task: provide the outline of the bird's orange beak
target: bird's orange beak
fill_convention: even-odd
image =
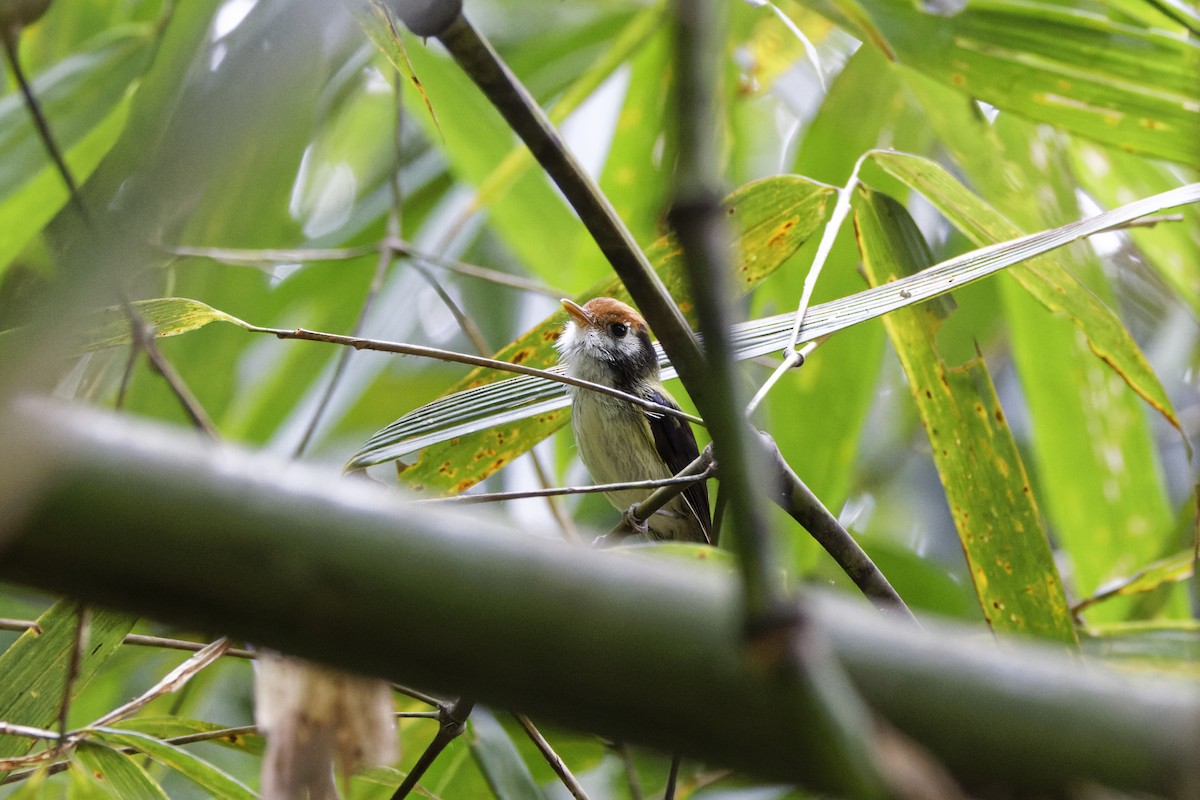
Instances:
[[[590,326],[594,321],[592,315],[584,308],[570,299],[564,298],[561,301],[563,307],[571,317],[581,326]]]

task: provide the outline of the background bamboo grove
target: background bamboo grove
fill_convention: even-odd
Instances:
[[[756,468],[767,460],[741,431],[742,407],[778,366],[782,345],[721,370],[689,356],[684,321],[717,343],[726,324],[794,311],[817,261],[813,311],[976,249],[1054,228],[1195,183],[1200,162],[1200,13],[1188,3],[1068,0],[855,0],[699,3],[474,0],[411,34],[407,6],[309,0],[92,0],[48,6],[0,0],[0,24],[80,195],[71,198],[8,60],[0,110],[0,744],[1,797],[254,797],[265,743],[254,726],[250,653],[229,646],[185,654],[224,634],[403,684],[394,696],[401,760],[345,781],[347,798],[391,798],[407,774],[421,775],[415,796],[447,798],[660,798],[674,751],[685,755],[675,796],[728,800],[837,796],[1196,796],[1200,791],[1200,670],[1196,434],[1200,421],[1200,206],[1185,194],[1127,225],[1057,248],[929,301],[839,329],[781,377],[751,418],[922,623],[876,611],[822,544],[752,488],[735,457],[718,488],[735,494],[720,550],[671,544],[598,551],[579,546],[618,522],[604,498],[586,493],[453,508],[424,498],[587,485],[562,405],[497,415],[487,402],[441,416],[437,399],[513,376],[428,355],[440,349],[551,368],[560,297],[634,296],[673,359],[715,438]],[[597,237],[585,177],[573,188],[530,156],[519,114],[477,86],[461,52],[477,33],[492,45],[646,255],[621,255],[619,231]],[[462,713],[466,727],[418,774],[413,766]],[[725,290],[694,294],[697,258],[722,272]],[[528,732],[534,723],[571,773],[559,774]],[[730,237],[696,256],[718,218]],[[681,207],[713,214],[689,235]],[[428,422],[416,447],[402,432],[418,414]],[[630,278],[644,262],[659,279]]]

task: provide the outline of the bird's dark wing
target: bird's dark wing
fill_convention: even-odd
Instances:
[[[698,457],[699,449],[690,423],[681,418],[647,412],[646,416],[657,452],[672,473],[676,474]],[[702,480],[689,485],[681,495],[696,518],[705,543],[712,543],[712,526],[708,495],[707,482]],[[646,393],[646,399],[662,405],[678,409],[678,404],[668,394],[653,390]]]

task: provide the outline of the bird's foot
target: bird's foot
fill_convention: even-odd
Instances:
[[[622,522],[620,528],[629,535],[637,535],[648,536],[649,532],[648,523],[637,516],[636,512],[638,508],[638,504],[633,504],[622,514]]]

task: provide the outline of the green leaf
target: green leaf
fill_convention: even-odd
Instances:
[[[531,800],[544,797],[542,790],[536,783],[507,732],[495,717],[484,707],[476,706],[470,717],[470,742],[471,751],[494,794],[498,800]]]
[[[1165,390],[1123,322],[1091,291],[1054,259],[1042,256],[1010,269],[1008,274],[1051,313],[1065,315],[1087,338],[1089,348],[1102,361],[1107,364],[1136,392],[1178,429],[1180,425]],[[976,245],[980,247],[1020,237],[1023,233],[990,205],[964,186],[942,167],[926,159],[899,153],[878,152],[871,155],[870,161],[922,194]]]
[[[425,128],[429,140],[443,143],[443,151],[457,177],[480,188],[517,143],[513,132],[465,74],[449,58],[435,53],[418,39],[404,33],[405,50],[417,75],[421,78],[424,96],[415,101],[411,92],[405,92],[406,108]],[[588,266],[598,270],[604,262],[602,254],[547,177],[541,171],[525,169],[507,180],[507,191],[495,191],[488,196],[489,223],[531,272],[549,283],[563,278],[562,263],[573,263],[580,274],[588,274]],[[426,97],[437,115],[436,126],[425,108]]]
[[[739,284],[748,291],[785,262],[821,225],[832,189],[799,177],[784,176],[751,183],[733,193],[726,199],[729,216],[741,228],[736,248],[735,276]],[[409,488],[444,493],[460,493],[502,467],[565,424],[570,414],[559,405],[523,422],[471,433],[427,448],[415,465],[403,471],[401,479]],[[498,352],[495,358],[537,367],[548,367],[558,362],[553,344],[563,323],[563,314],[555,314]],[[349,461],[352,469],[395,460],[414,449],[395,435],[394,425],[379,432]],[[646,251],[673,297],[686,298],[678,249],[671,238],[662,238]],[[489,370],[475,370],[448,391],[446,397],[462,390],[482,386],[504,379],[506,375]],[[619,282],[612,278],[580,295],[580,300],[603,295],[629,300]],[[679,307],[690,317],[692,310],[689,302],[682,300]]]
[[[972,0],[961,13],[948,17],[924,13],[910,0],[832,0],[833,5],[857,22],[868,37],[900,61],[968,95],[1036,121],[1049,123],[1124,150],[1200,165],[1200,98],[1197,77],[1200,66],[1200,45],[1194,40],[1149,27],[1113,21],[1063,4],[1022,0]]]
[[[138,716],[116,722],[113,727],[121,731],[131,731],[151,736],[160,739],[165,739],[226,730],[227,726],[201,720],[189,719],[177,716]],[[265,748],[265,738],[259,733],[238,733],[204,740],[256,755],[261,755]]]
[[[199,301],[186,298],[171,297],[136,301],[129,305],[145,322],[153,327],[156,337],[170,337],[195,330],[214,322],[228,322],[243,328],[253,327],[243,321]],[[99,312],[91,330],[86,335],[84,349],[95,350],[131,344],[131,337],[129,321],[123,308],[116,306]]]
[[[949,367],[936,352],[936,332],[940,320],[928,307],[902,310],[884,318],[884,324],[902,364],[926,432],[985,618],[995,631],[1032,634],[1074,644],[1075,634],[1062,583],[1041,523],[1025,468],[1001,409],[988,370],[980,357],[958,367]],[[900,203],[864,187],[856,193],[855,223],[868,281],[875,286],[924,268],[933,259],[915,224]]]
[[[1168,557],[1157,561],[1139,570],[1134,574],[1101,587],[1094,595],[1076,604],[1076,611],[1111,597],[1129,596],[1152,591],[1166,585],[1186,580],[1194,575],[1195,553],[1194,548],[1187,548]]]
[[[68,665],[74,645],[77,625],[77,603],[62,599],[39,617],[36,630],[27,630],[0,657],[0,674],[5,678],[0,683],[0,720],[46,728],[57,719],[62,699]],[[72,687],[72,696],[77,696],[116,651],[136,620],[132,615],[91,608],[78,671]],[[0,758],[23,755],[32,745],[32,741],[22,737],[0,737]]]
[[[93,777],[106,787],[113,797],[123,800],[168,800],[164,791],[132,757],[118,752],[104,745],[85,740],[81,742],[76,750],[80,761],[91,773]]]
[[[1200,678],[1200,621],[1194,620],[1162,620],[1110,623],[1086,626],[1081,646],[1086,654],[1128,668],[1174,674],[1194,681]]]
[[[1065,319],[1053,317],[1023,290],[1006,281],[1000,284],[1015,362],[1036,435],[1029,440],[1035,459],[1034,479],[1056,542],[1071,556],[1075,590],[1089,595],[1098,585],[1164,555],[1175,544],[1163,542],[1171,523],[1156,448],[1142,405],[1115,373],[1098,365],[1088,341]],[[1046,131],[1011,115],[1001,115],[991,125],[982,120],[971,102],[931,81],[913,83],[940,137],[985,198],[1019,227],[1033,228],[1074,218],[1079,214],[1078,193],[1062,134]],[[1056,256],[1104,302],[1117,304],[1092,248],[1074,248]],[[1092,616],[1114,617],[1129,611],[1126,604],[1115,602],[1096,608]]]
[[[147,67],[152,56],[155,31],[152,26],[140,25],[120,27],[97,38],[94,43],[37,76],[31,83],[34,92],[77,183],[82,184],[113,145],[124,126],[128,114],[127,89]],[[0,161],[0,274],[66,203],[69,194],[59,173],[48,157],[19,92],[11,92],[0,98],[0,151],[6,155]]]
[[[8,800],[42,800],[46,795],[44,791],[47,777],[46,765],[36,769],[32,775],[21,782],[18,789],[8,796]]]
[[[198,785],[214,798],[229,798],[233,800],[254,800],[255,794],[248,788],[218,768],[181,748],[144,734],[113,728],[92,729],[96,740],[116,746],[133,748],[181,774]]]

